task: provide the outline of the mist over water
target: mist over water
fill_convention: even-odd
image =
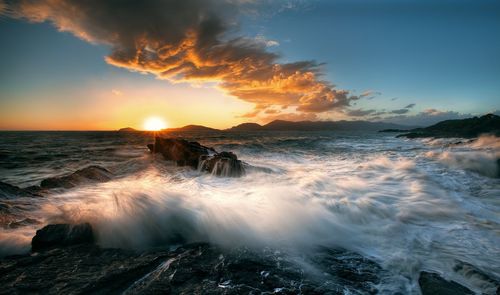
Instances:
[[[55,191],[49,196],[31,201],[29,210],[22,210],[23,216],[37,220],[39,224],[15,228],[4,226],[0,231],[0,250],[3,255],[27,251],[35,230],[48,223],[65,222],[90,222],[96,230],[98,243],[105,247],[141,249],[173,247],[188,242],[211,242],[226,247],[245,246],[257,252],[265,248],[280,249],[313,272],[316,266],[306,260],[321,246],[351,250],[376,261],[390,274],[382,283],[381,290],[397,290],[407,293],[417,293],[416,280],[421,269],[435,271],[476,291],[492,292],[494,286],[477,274],[482,272],[496,279],[500,278],[500,185],[497,160],[500,155],[500,140],[494,137],[483,137],[473,142],[458,139],[436,140],[408,140],[395,138],[391,135],[371,133],[283,132],[236,134],[183,134],[215,149],[235,152],[240,159],[253,166],[242,178],[222,178],[174,165],[148,153],[145,144],[153,140],[148,135],[117,133],[78,133],[1,133],[4,140],[0,146],[0,180],[23,187],[39,183],[41,179],[74,171],[91,164],[105,167],[118,176],[110,182],[84,185],[68,190]]]

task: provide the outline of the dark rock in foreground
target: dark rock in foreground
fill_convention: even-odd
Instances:
[[[103,249],[93,245],[77,245],[58,248],[29,255],[8,257],[0,260],[0,277],[1,293],[10,294],[22,293],[93,294],[330,294],[376,294],[375,286],[380,279],[376,273],[359,272],[356,268],[357,264],[351,265],[352,260],[340,263],[331,269],[326,265],[320,278],[309,277],[298,265],[292,265],[271,253],[257,253],[244,249],[227,250],[205,243],[184,245],[173,251],[153,251],[138,253],[133,251],[117,249]]]
[[[6,257],[0,260],[0,293],[5,294],[34,293],[65,294],[315,294],[379,294],[378,285],[389,278],[388,273],[377,264],[355,253],[343,250],[324,247],[317,247],[313,254],[303,257],[303,263],[297,263],[284,252],[267,249],[253,251],[243,247],[238,247],[229,249],[205,243],[185,244],[172,251],[162,250],[152,250],[140,252],[120,249],[103,249],[93,244],[92,227],[88,224],[75,225],[60,224],[43,227],[33,239],[33,247],[38,253]],[[466,295],[474,293],[457,283],[445,280],[435,273],[421,272],[419,283],[423,295],[431,294],[444,295]],[[405,289],[390,291],[396,294],[405,294]],[[311,272],[312,264],[316,270]]]
[[[102,167],[93,165],[95,166],[89,166],[66,176],[49,178],[42,181],[40,185],[43,188],[49,189],[56,188],[71,188],[85,183],[92,182],[105,182],[111,180],[113,176],[110,171]]]
[[[90,244],[94,243],[94,234],[91,225],[87,223],[74,225],[66,224],[54,224],[48,225],[37,231],[32,240],[32,251],[34,252],[50,248],[57,247],[81,244]]]
[[[414,138],[427,137],[460,137],[469,138],[476,137],[482,134],[492,134],[500,137],[500,116],[492,114],[488,114],[481,117],[477,117],[460,120],[446,120],[425,128],[420,128],[414,129],[409,133],[398,135],[398,137]]]
[[[380,282],[383,271],[378,265],[354,253],[338,250],[319,248],[317,256],[309,261],[319,264],[318,276],[309,274],[283,254],[270,249],[255,252],[243,247],[227,249],[204,243],[185,244],[173,251],[154,250],[143,252],[137,252],[119,249],[103,249],[91,243],[92,228],[87,224],[72,226],[65,224],[47,226],[38,232],[33,241],[33,248],[38,250],[36,254],[18,255],[0,259],[0,293],[10,294],[29,293],[86,294],[90,293],[111,294],[268,294],[276,293],[283,294],[371,294],[376,293],[376,285]]]
[[[421,272],[419,280],[419,284],[423,295],[472,295],[475,293],[463,286],[453,281],[448,281],[439,276],[438,274],[426,272]]]
[[[160,153],[164,159],[173,161],[179,166],[189,166],[193,168],[219,176],[234,177],[238,177],[244,175],[244,169],[243,164],[234,153],[228,152],[223,152],[217,153],[213,148],[204,146],[197,142],[191,142],[183,139],[175,138],[167,138],[155,137],[155,144],[148,144],[148,147],[152,153]]]

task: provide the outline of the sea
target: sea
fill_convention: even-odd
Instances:
[[[207,242],[228,248],[243,247],[259,253],[265,249],[281,253],[305,272],[318,275],[319,266],[307,258],[321,247],[351,251],[377,263],[384,272],[384,278],[375,287],[383,293],[419,294],[418,278],[421,271],[436,272],[446,279],[455,281],[478,293],[494,294],[496,288],[491,280],[500,280],[500,180],[499,175],[500,139],[492,136],[482,136],[475,140],[457,138],[439,139],[414,139],[396,138],[395,133],[361,132],[265,132],[190,132],[159,135],[185,138],[222,151],[233,152],[250,167],[242,178],[219,177],[187,167],[178,167],[158,154],[152,155],[145,145],[155,140],[151,132],[0,132],[0,181],[23,188],[39,185],[43,179],[69,174],[91,165],[98,165],[111,171],[115,178],[105,183],[88,183],[69,189],[55,189],[41,197],[24,200],[19,204],[8,198],[0,199],[0,214],[19,213],[33,222],[15,227],[0,223],[0,256],[27,253],[36,230],[51,222],[92,223],[99,246],[143,250],[161,247],[174,247],[172,237],[182,237],[183,242]]]

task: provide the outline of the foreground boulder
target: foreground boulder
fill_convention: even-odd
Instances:
[[[50,248],[82,244],[92,244],[94,241],[94,234],[91,225],[87,223],[74,225],[66,224],[50,224],[39,230],[38,230],[32,240],[32,251],[36,252],[42,250]]]
[[[228,152],[216,152],[213,148],[204,146],[197,142],[191,142],[183,139],[175,138],[167,138],[155,137],[155,144],[148,144],[149,150],[153,153],[160,153],[164,159],[174,161],[179,166],[189,166],[204,172],[207,172],[217,176],[234,177],[241,177],[244,173],[244,169],[243,164],[234,153]]]
[[[0,259],[0,293],[11,294],[27,293],[52,294],[216,294],[224,295],[241,294],[376,294],[375,286],[380,282],[383,270],[354,254],[348,254],[353,257],[346,260],[344,251],[322,253],[318,260],[323,262],[326,257],[328,262],[318,266],[322,277],[311,276],[297,264],[292,263],[282,254],[274,252],[254,252],[244,248],[226,249],[206,243],[185,244],[173,251],[159,249],[143,252],[138,252],[120,249],[105,249],[89,244],[55,248],[50,251],[40,252],[36,255],[19,255]],[[337,264],[333,268],[329,265],[330,261]]]
[[[111,180],[113,176],[111,172],[104,168],[99,166],[89,166],[66,176],[49,178],[42,181],[40,185],[41,187],[46,189],[59,188],[71,188],[77,186],[81,184],[92,182],[105,182]]]

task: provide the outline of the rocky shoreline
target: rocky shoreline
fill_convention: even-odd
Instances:
[[[32,241],[32,251],[24,255],[11,256],[0,259],[0,294],[42,293],[47,294],[153,294],[157,293],[180,294],[347,294],[375,294],[379,293],[376,287],[384,277],[385,271],[375,263],[357,254],[340,249],[318,248],[318,254],[311,259],[320,266],[320,274],[310,275],[296,265],[291,264],[272,251],[258,253],[246,248],[229,249],[206,243],[195,243],[179,246],[172,250],[150,250],[141,252],[122,249],[107,249],[97,246],[93,238],[92,227],[88,224],[69,225],[65,224],[54,224],[45,227],[38,231]],[[454,282],[445,280],[435,273],[422,272],[418,281],[423,294],[475,294],[468,289]]]

